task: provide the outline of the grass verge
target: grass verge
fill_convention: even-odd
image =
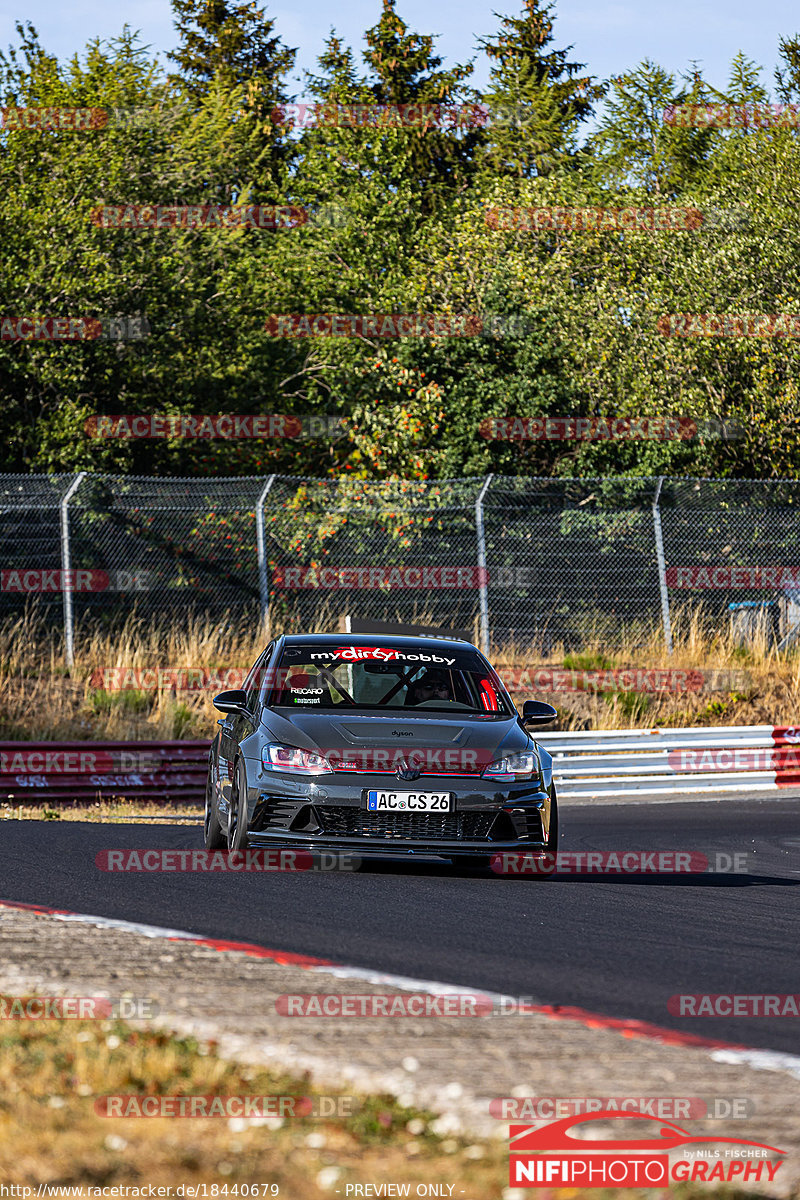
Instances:
[[[22,1187],[61,1187],[88,1198],[100,1193],[77,1189],[169,1187],[207,1186],[206,1196],[224,1198],[255,1194],[248,1189],[258,1183],[260,1196],[277,1196],[284,1200],[319,1200],[346,1195],[347,1184],[384,1183],[408,1185],[407,1195],[417,1195],[417,1185],[439,1185],[439,1194],[478,1200],[524,1200],[525,1192],[508,1189],[508,1149],[504,1139],[490,1141],[458,1135],[446,1116],[402,1105],[389,1094],[340,1096],[334,1100],[343,1115],[334,1117],[104,1117],[94,1107],[103,1096],[172,1097],[179,1096],[284,1098],[284,1112],[304,1098],[319,1106],[321,1093],[306,1077],[221,1059],[215,1045],[110,1019],[97,1021],[4,1021],[0,1027],[0,1181]],[[756,1200],[757,1193],[727,1187],[714,1190],[684,1183],[665,1192],[647,1192],[655,1200]],[[624,1190],[591,1190],[586,1200],[632,1200],[643,1193]],[[575,1200],[585,1194],[579,1189],[547,1189],[543,1200]]]
[[[14,1183],[106,1186],[123,1185],[228,1184],[228,1196],[234,1184],[277,1184],[280,1196],[308,1200],[333,1194],[348,1181],[381,1178],[416,1184],[434,1179],[468,1188],[471,1200],[499,1198],[506,1166],[504,1142],[496,1145],[452,1135],[434,1114],[400,1106],[390,1095],[343,1097],[337,1105],[352,1115],[327,1118],[163,1117],[127,1118],[97,1116],[94,1101],[105,1095],[310,1097],[318,1102],[319,1092],[303,1077],[235,1064],[218,1057],[215,1045],[130,1026],[122,1021],[47,1021],[4,1021],[0,1030],[0,1180]]]
[[[219,715],[212,702],[217,691],[240,682],[225,683],[226,674],[242,678],[266,643],[267,633],[247,624],[240,628],[190,615],[183,624],[155,624],[132,615],[119,630],[77,629],[74,666],[67,668],[60,631],[29,614],[0,624],[0,739],[20,741],[142,741],[211,738]],[[506,644],[489,655],[497,667],[608,672],[618,667],[669,670],[733,672],[745,682],[723,691],[699,690],[654,692],[611,689],[570,692],[525,691],[514,694],[519,705],[532,695],[551,701],[558,707],[561,729],[742,724],[794,724],[800,704],[800,645],[781,654],[762,637],[753,637],[746,646],[738,644],[727,626],[715,631],[689,611],[674,611],[674,654],[667,655],[659,628],[633,631],[611,649],[601,636],[587,637],[580,654],[560,644]]]
[[[13,803],[0,803],[0,820],[52,820],[80,822],[93,822],[107,824],[161,824],[165,823],[197,826],[203,814],[201,808],[185,805],[177,805],[172,809],[162,811],[150,804],[123,800],[119,801],[101,801],[90,804],[78,804],[20,805]]]

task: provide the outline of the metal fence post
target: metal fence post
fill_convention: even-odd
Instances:
[[[256,519],[257,552],[259,579],[259,591],[262,623],[266,626],[269,616],[269,584],[266,557],[266,545],[264,521],[264,502],[277,476],[273,473],[268,479],[257,501],[255,515]]]
[[[483,505],[484,496],[493,478],[493,474],[489,474],[485,479],[477,498],[475,506],[477,545],[478,579],[479,589],[481,647],[487,657],[490,651],[490,635],[488,597],[488,583],[486,567],[486,550]]]
[[[74,616],[72,598],[71,557],[68,505],[71,498],[88,473],[82,470],[74,479],[60,503],[60,529],[64,627],[65,633],[65,654],[67,666],[71,668],[74,664]]]
[[[673,652],[673,645],[667,584],[660,509],[659,504],[664,477],[660,476],[658,481],[652,507],[654,526],[656,553],[659,581],[662,621],[667,651],[670,656]]]

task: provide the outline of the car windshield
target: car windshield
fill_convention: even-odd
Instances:
[[[333,710],[353,708],[366,709],[403,709],[408,715],[433,710],[508,717],[516,711],[507,699],[497,675],[474,651],[443,649],[435,644],[398,646],[352,646],[344,643],[340,646],[294,645],[285,647],[265,701],[269,706]]]

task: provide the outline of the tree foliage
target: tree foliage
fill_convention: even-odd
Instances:
[[[528,0],[479,43],[491,66],[486,91],[472,87],[472,63],[447,66],[430,35],[412,31],[389,0],[356,49],[331,32],[304,98],[318,116],[298,130],[288,118],[289,73],[295,59],[262,9],[232,0],[174,0],[178,43],[166,74],[130,29],[61,63],[45,50],[34,27],[17,25],[17,43],[0,57],[0,99],[7,110],[103,109],[113,116],[89,129],[6,120],[0,134],[0,424],[7,470],[233,475],[278,472],[308,476],[415,479],[473,474],[603,474],[798,475],[798,329],[780,336],[664,336],[667,314],[800,314],[800,234],[793,218],[800,179],[800,130],[787,121],[723,125],[665,119],[666,113],[713,105],[762,106],[772,100],[757,65],[737,54],[725,93],[715,92],[694,65],[678,80],[653,61],[629,66],[611,80],[597,81],[559,45],[553,5]],[[92,437],[91,418],[104,414],[285,414],[306,422],[306,436],[247,439],[165,438],[152,441]],[[485,436],[493,419],[564,418],[679,418],[732,423],[732,439],[701,433],[692,439],[587,441]],[[289,313],[408,314],[469,321],[465,336],[287,338],[270,335],[267,317]],[[150,334],[138,340],[13,339],[14,321],[60,318],[145,319]],[[218,214],[207,228],[103,228],[92,215],[103,206],[196,206]],[[800,101],[799,38],[782,39],[773,104]],[[278,206],[302,216],[275,229],[227,223],[230,206]],[[672,228],[646,224],[651,210],[694,215]],[[598,215],[633,209],[645,215],[622,224]],[[596,214],[576,229],[563,216],[576,209]],[[403,121],[409,105],[438,114],[427,120]],[[353,120],[364,105],[393,119]],[[448,123],[455,109],[471,119]]]

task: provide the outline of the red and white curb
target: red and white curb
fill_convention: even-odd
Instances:
[[[135,933],[146,937],[183,941],[222,952],[233,952],[344,979],[356,979],[376,985],[441,996],[471,993],[487,998],[500,1005],[513,1001],[513,997],[460,985],[420,979],[335,963],[329,960],[265,947],[252,943],[203,936],[186,931],[14,901],[0,900],[0,908],[21,910],[67,922],[74,922]],[[638,1020],[617,1018],[572,1006],[526,1004],[516,1006],[519,1014],[536,1014],[555,1020],[572,1021],[587,1028],[613,1031],[629,1038],[640,1038],[666,1045],[709,1051],[712,1061],[755,1069],[784,1072],[800,1080],[800,1056],[749,1047],[739,1044],[677,1031]]]

